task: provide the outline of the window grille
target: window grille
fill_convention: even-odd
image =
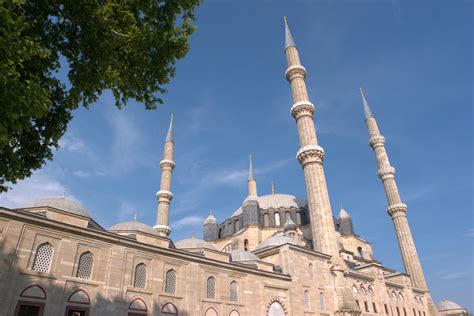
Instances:
[[[215,278],[213,277],[209,277],[207,280],[207,298],[215,298]]]
[[[36,255],[33,264],[33,270],[40,272],[45,272],[45,273],[49,272],[53,258],[54,250],[51,244],[47,243],[44,243],[37,247]]]
[[[308,290],[304,291],[304,302],[305,310],[309,310],[311,309],[310,300],[309,292],[307,291]]]
[[[314,280],[314,268],[312,263],[310,263],[308,267],[308,271],[310,279],[310,280]]]
[[[325,310],[325,298],[324,293],[320,293],[319,297],[320,303],[319,301],[320,305],[320,310]]]
[[[79,258],[78,268],[77,269],[76,277],[84,279],[90,279],[92,274],[93,262],[93,255],[91,252],[87,251],[87,252],[82,253]]]
[[[142,263],[141,263],[136,266],[135,270],[134,287],[139,288],[145,288],[146,285],[147,273],[146,265]]]
[[[176,291],[176,273],[175,271],[171,269],[166,272],[165,283],[165,292],[170,293],[175,293]]]
[[[230,284],[230,300],[233,301],[238,301],[238,287],[236,282],[234,281],[233,280]]]

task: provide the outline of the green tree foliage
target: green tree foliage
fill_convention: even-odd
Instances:
[[[201,0],[143,0],[139,1],[61,0],[0,0],[0,192],[6,191],[8,182],[13,183],[31,175],[33,170],[40,168],[47,159],[52,159],[52,150],[58,147],[58,143],[72,117],[71,111],[80,106],[86,107],[95,102],[104,90],[110,89],[115,97],[115,104],[119,109],[131,99],[144,103],[146,109],[152,109],[164,101],[159,97],[167,92],[164,87],[175,74],[175,62],[185,56],[189,50],[188,40],[193,31],[194,10]],[[67,67],[68,81],[59,80],[57,74],[61,67]]]

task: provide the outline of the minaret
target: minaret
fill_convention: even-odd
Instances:
[[[313,242],[313,250],[331,255],[331,273],[334,279],[335,301],[335,316],[360,315],[361,311],[354,298],[344,276],[345,264],[339,254],[339,250],[330,202],[323,168],[324,150],[318,145],[313,117],[315,110],[314,106],[309,100],[305,82],[306,70],[300,63],[299,54],[285,18],[285,50],[288,67],[286,71],[286,77],[291,86],[293,103],[291,113],[296,120],[300,144],[300,148],[296,156],[303,168],[307,192],[308,204]]]
[[[162,172],[160,188],[156,195],[158,200],[157,217],[157,224],[153,227],[161,237],[168,237],[171,231],[169,224],[169,213],[170,203],[173,197],[171,190],[171,182],[172,172],[175,166],[173,159],[174,151],[173,128],[173,115],[171,115],[170,123],[164,147],[164,156],[160,163],[160,165]]]
[[[384,145],[385,139],[380,133],[376,120],[373,115],[362,90],[360,89],[365,115],[365,119],[369,133],[369,143],[375,153],[378,166],[378,174],[383,184],[388,203],[387,212],[393,221],[402,257],[406,272],[410,275],[413,287],[428,290],[411,231],[408,222],[406,214],[407,210],[407,206],[402,202],[395,178],[395,169],[391,165]],[[428,292],[428,299],[431,315],[437,315],[437,310]]]
[[[257,195],[257,185],[253,167],[252,157],[253,156],[249,155],[249,167],[248,186],[248,196],[251,197],[256,197]]]
[[[295,118],[298,130],[300,144],[300,148],[296,156],[303,168],[306,185],[311,226],[314,250],[334,256],[339,256],[335,230],[328,192],[323,167],[324,152],[323,148],[318,145],[314,123],[313,116],[315,109],[313,105],[309,100],[305,82],[306,70],[300,63],[299,54],[285,18],[285,50],[288,67],[286,71],[286,78],[289,82],[291,86],[293,104],[291,108],[291,114]]]

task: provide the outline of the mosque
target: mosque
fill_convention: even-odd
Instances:
[[[291,86],[292,104],[290,112],[296,123],[300,145],[296,158],[303,170],[307,195],[306,199],[287,194],[259,195],[251,157],[249,162],[248,193],[241,206],[231,216],[220,223],[211,213],[203,223],[203,239],[193,237],[175,242],[170,239],[169,213],[172,199],[171,182],[175,165],[172,120],[165,140],[160,189],[157,193],[157,222],[153,227],[137,221],[122,222],[105,229],[80,205],[64,197],[43,199],[19,209],[0,208],[0,241],[2,253],[0,263],[0,315],[37,316],[154,315],[211,316],[360,315],[426,316],[439,315],[468,315],[468,311],[455,303],[443,300],[435,306],[426,282],[407,219],[407,208],[400,196],[395,178],[395,169],[391,166],[377,122],[361,90],[362,102],[369,134],[369,143],[375,153],[379,177],[386,192],[388,214],[393,222],[405,271],[396,271],[378,262],[369,242],[356,233],[350,213],[341,208],[337,217],[333,217],[324,171],[324,151],[317,138],[314,122],[315,107],[309,100],[305,82],[306,70],[301,64],[299,53],[285,19],[285,53],[288,66],[285,76]]]

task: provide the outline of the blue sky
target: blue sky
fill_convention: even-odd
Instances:
[[[397,179],[402,198],[408,205],[408,217],[428,283],[436,301],[447,297],[473,310],[473,179],[472,175],[473,143],[472,114],[473,60],[473,5],[468,1],[394,1],[296,1],[292,2],[208,1],[197,10],[198,29],[191,39],[191,52],[177,66],[177,75],[168,86],[169,93],[164,96],[165,104],[154,111],[145,111],[143,104],[132,103],[121,111],[114,108],[111,94],[105,93],[91,109],[78,109],[53,160],[29,179],[19,182],[9,193],[0,195],[0,206],[21,207],[40,197],[67,195],[83,204],[100,224],[106,228],[120,221],[132,220],[136,212],[138,220],[153,226],[156,218],[156,193],[159,189],[160,172],[159,163],[170,115],[175,113],[175,170],[172,187],[171,224],[175,241],[195,233],[201,236],[201,222],[211,209],[220,221],[234,212],[246,196],[247,156],[252,152],[260,196],[270,193],[272,179],[278,192],[306,197],[302,171],[294,156],[299,147],[295,123],[290,114],[291,93],[285,78],[283,15],[287,17],[303,63],[308,71],[307,84],[311,100],[317,107],[315,119],[320,144],[326,150],[325,169],[334,214],[341,205],[353,215],[356,232],[372,243],[376,257],[387,266],[399,270],[403,268],[391,220],[386,213],[386,201],[382,186],[376,174],[376,160],[367,142],[368,138],[358,88],[362,86],[383,134],[392,164],[397,170]]]

